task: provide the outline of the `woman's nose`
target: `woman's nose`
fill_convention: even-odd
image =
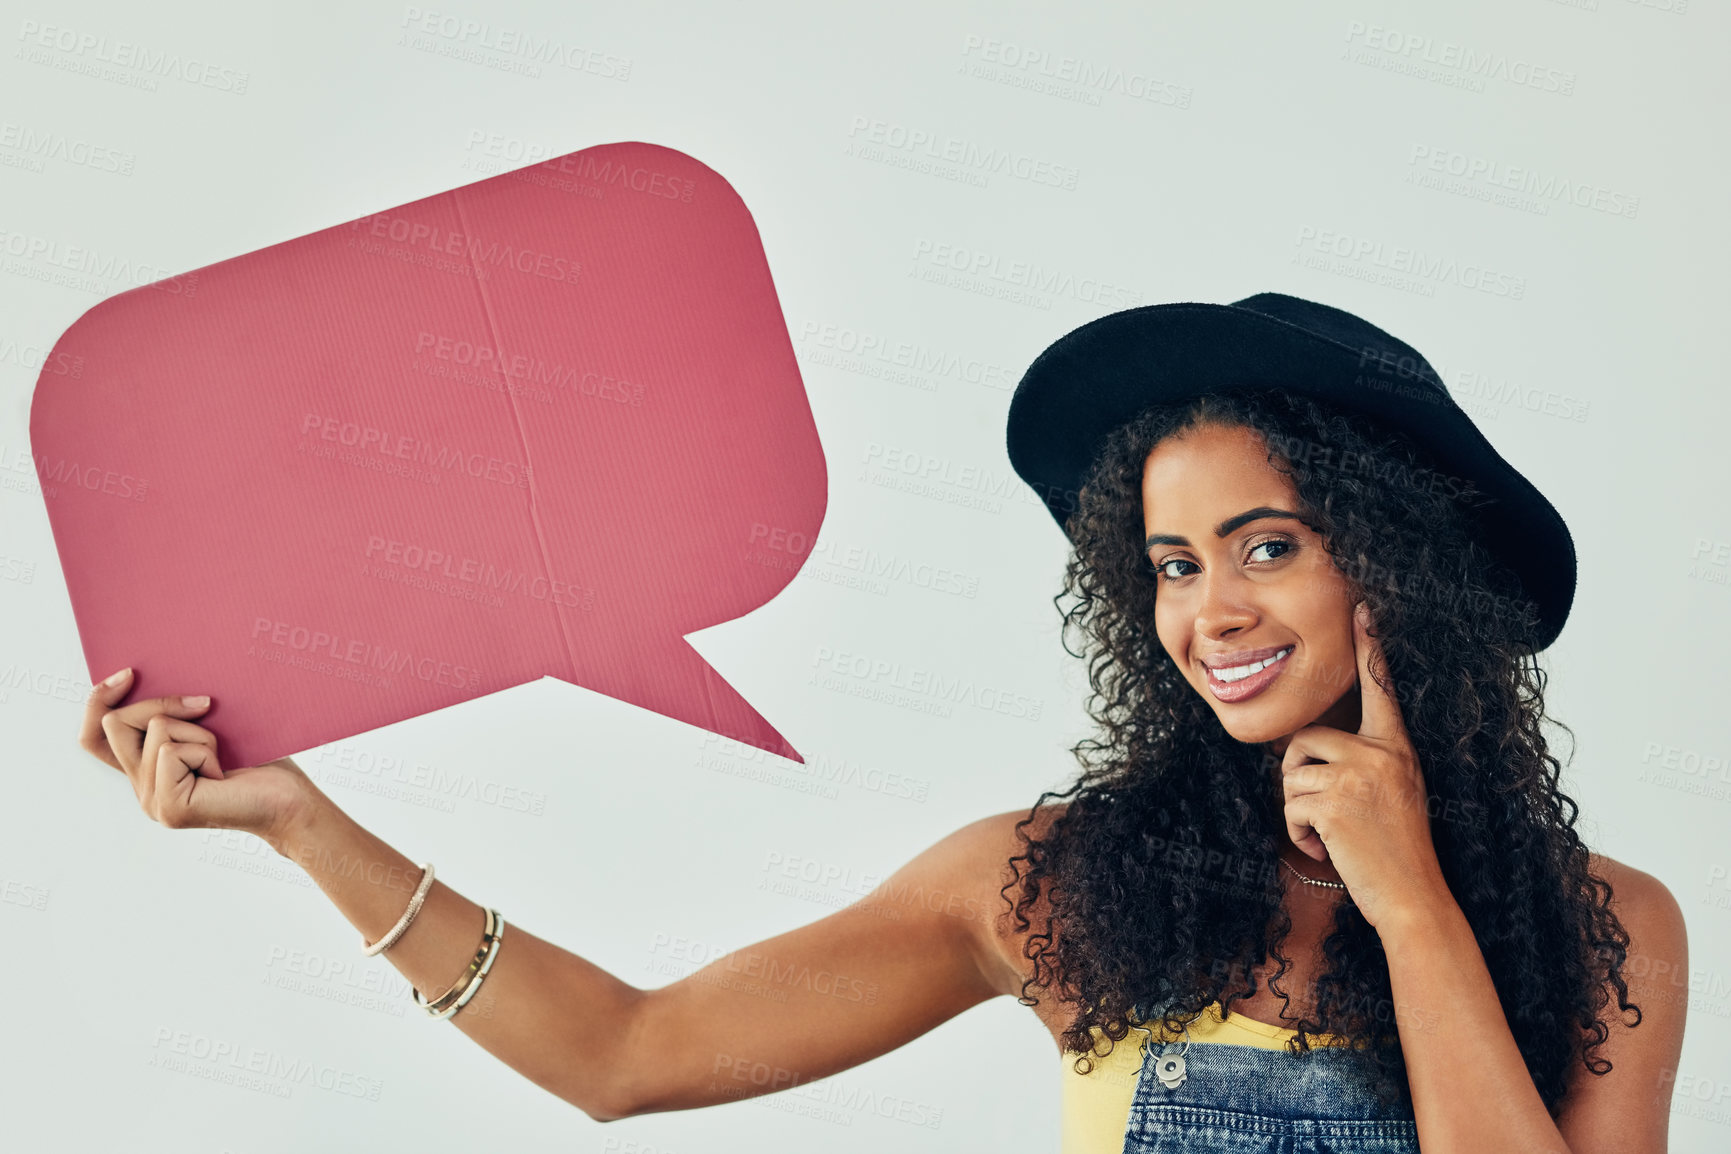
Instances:
[[[1233,572],[1222,574],[1214,570],[1203,575],[1201,597],[1197,610],[1196,625],[1199,632],[1212,637],[1223,637],[1254,625],[1259,617],[1253,598],[1252,584]]]

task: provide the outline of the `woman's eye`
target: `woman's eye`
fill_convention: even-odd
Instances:
[[[1293,542],[1280,538],[1272,538],[1257,543],[1249,548],[1247,560],[1266,563],[1277,560],[1297,547]],[[1153,565],[1158,579],[1171,582],[1191,575],[1197,568],[1194,562],[1181,558],[1171,558]],[[1272,554],[1262,552],[1269,549],[1273,550]],[[1190,570],[1175,567],[1189,566]]]
[[[1250,553],[1253,559],[1258,551],[1271,547],[1275,547],[1279,550],[1271,557],[1265,557],[1264,560],[1271,560],[1276,559],[1292,549],[1292,543],[1279,538],[1262,541],[1251,547]]]
[[[1155,568],[1159,577],[1166,580],[1173,580],[1186,575],[1185,573],[1171,571],[1172,566],[1189,565],[1193,563],[1183,559],[1170,559],[1156,564]]]

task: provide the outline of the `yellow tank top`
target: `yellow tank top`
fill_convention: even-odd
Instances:
[[[1084,1076],[1073,1069],[1077,1053],[1062,1054],[1061,1139],[1060,1154],[1120,1154],[1123,1148],[1134,1091],[1150,1031],[1136,1026],[1105,1058],[1093,1057],[1093,1068]],[[1273,1050],[1284,1049],[1296,1031],[1253,1020],[1238,1012],[1222,1019],[1218,1003],[1210,1003],[1200,1018],[1189,1025],[1188,1036],[1191,1042],[1235,1044]],[[1333,1040],[1331,1035],[1311,1035],[1312,1047],[1326,1046]],[[1106,1041],[1097,1028],[1092,1032],[1099,1043]]]

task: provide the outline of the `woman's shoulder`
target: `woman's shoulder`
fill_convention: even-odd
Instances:
[[[1665,884],[1653,875],[1603,854],[1592,852],[1589,856],[1590,872],[1611,886],[1611,907],[1632,937],[1632,951],[1646,947],[1648,952],[1682,947],[1685,941],[1683,913],[1677,900]]]
[[[1024,853],[1029,840],[1040,840],[1051,830],[1052,823],[1067,810],[1068,802],[1057,802],[1021,809],[999,812],[974,820],[951,834],[949,838],[963,842],[976,854],[982,865],[1000,860],[1007,867],[1011,857]]]
[[[1610,908],[1629,937],[1623,974],[1637,1003],[1643,994],[1650,997],[1673,993],[1678,982],[1687,987],[1690,971],[1686,925],[1683,910],[1667,886],[1653,875],[1596,852],[1590,855],[1591,874],[1610,884]],[[1662,980],[1669,989],[1654,985]]]
[[[1670,890],[1655,876],[1604,855],[1591,854],[1590,871],[1611,886],[1610,906],[1630,938],[1621,969],[1629,1004],[1640,1007],[1639,1029],[1611,1029],[1593,1054],[1612,1065],[1608,1078],[1594,1075],[1583,1062],[1571,1065],[1567,1094],[1556,1120],[1566,1142],[1586,1144],[1606,1133],[1648,1131],[1663,1135],[1669,1095],[1654,1095],[1651,1089],[1677,1074],[1687,1010],[1690,967],[1683,914]],[[1619,1012],[1613,1000],[1608,1025],[1632,1026],[1637,1023]]]
[[[978,922],[981,939],[991,955],[995,987],[1002,993],[1020,995],[1023,982],[1034,973],[1026,952],[1029,937],[1049,932],[1050,905],[1045,885],[1036,886],[1031,898],[1024,898],[1023,878],[1030,868],[1024,856],[1029,841],[1042,839],[1067,806],[1060,803],[990,814],[963,827],[952,835],[970,860],[967,871],[981,908],[991,912]]]
[[[1663,882],[1651,874],[1604,854],[1589,851],[1590,872],[1609,883],[1613,890],[1613,905],[1625,900],[1634,905],[1675,903],[1675,899]]]

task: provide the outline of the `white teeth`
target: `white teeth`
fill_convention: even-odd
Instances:
[[[1234,682],[1252,675],[1282,659],[1290,653],[1290,647],[1286,647],[1265,660],[1245,665],[1211,670],[1212,676],[1223,682]]]

